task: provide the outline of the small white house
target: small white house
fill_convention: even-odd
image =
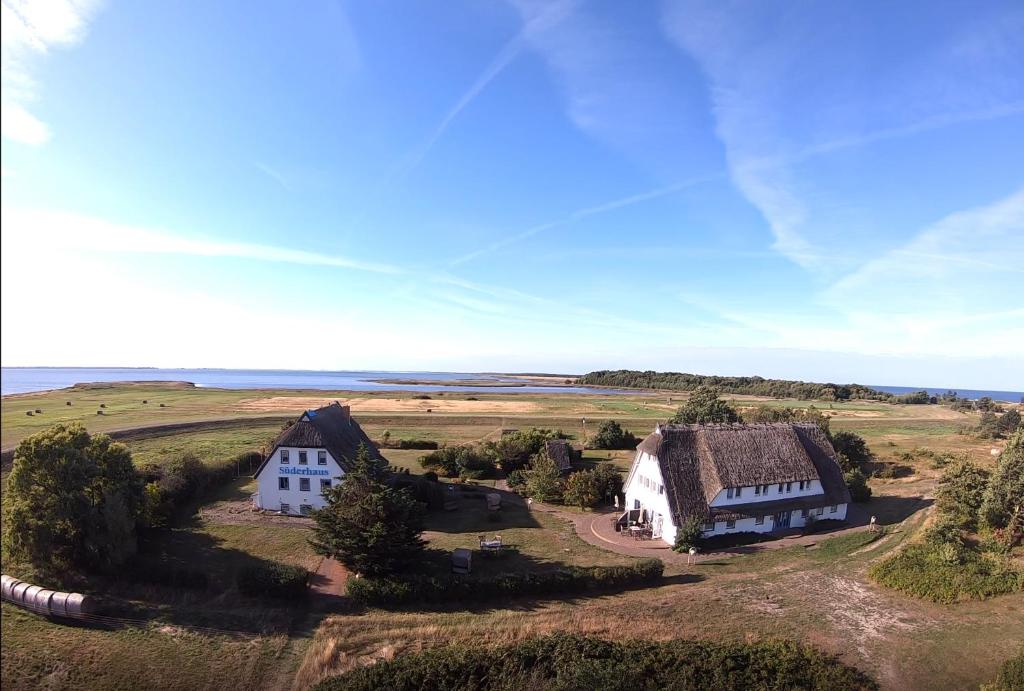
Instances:
[[[253,499],[258,508],[294,515],[306,515],[327,505],[322,493],[343,478],[357,454],[360,445],[365,445],[373,456],[382,457],[379,451],[351,415],[349,407],[335,402],[327,406],[304,412],[297,422],[283,430],[274,442],[272,449],[255,474],[258,490]]]
[[[660,425],[638,445],[636,455],[624,487],[627,511],[639,511],[638,516],[651,525],[653,536],[674,544],[677,528],[692,517],[702,521],[704,537],[741,532],[772,532],[805,526],[809,520],[845,520],[850,496],[830,441],[818,426],[808,423],[775,423],[767,424]]]

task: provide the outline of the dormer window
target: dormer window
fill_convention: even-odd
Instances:
[[[727,497],[728,499],[732,499],[734,495],[734,489],[732,488],[728,488],[727,491]]]
[[[281,464],[289,464],[290,462],[289,455],[289,451],[286,449],[282,449],[280,453],[280,460]]]

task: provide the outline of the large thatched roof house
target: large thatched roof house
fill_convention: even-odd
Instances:
[[[271,450],[255,474],[258,486],[254,501],[257,507],[289,514],[304,515],[327,504],[321,493],[345,475],[350,469],[360,446],[364,444],[373,456],[381,457],[379,450],[351,416],[349,407],[335,402],[317,409],[305,411],[295,423],[282,430],[274,442]]]
[[[705,536],[742,532],[769,532],[799,527],[814,519],[845,519],[850,497],[830,441],[818,426],[808,423],[775,423],[765,424],[660,425],[640,443],[624,488],[627,509],[639,510],[652,527],[654,536],[673,544],[677,528],[692,517],[702,522]]]

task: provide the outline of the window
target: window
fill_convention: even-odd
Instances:
[[[660,495],[664,494],[664,486],[660,484],[658,486],[658,494]]]
[[[732,499],[734,495],[734,489],[732,488],[728,488],[727,491],[727,497],[728,499]]]
[[[807,509],[802,509],[801,512],[801,517],[806,519],[809,513]]]
[[[310,491],[310,482],[309,478],[300,478],[299,482],[301,483],[299,487],[300,491]]]
[[[289,490],[289,477],[279,477],[279,490]]]
[[[781,493],[783,492],[783,485],[781,482],[778,486],[778,492]]]
[[[300,512],[303,516],[307,516],[311,514],[312,510],[312,505],[302,504],[300,507]]]
[[[829,513],[836,513],[838,508],[837,505],[831,505],[829,508]]]
[[[806,483],[806,489],[809,490],[812,488],[814,480],[808,480]]]
[[[298,451],[298,461],[300,465],[307,465],[307,460],[308,460],[306,451]]]
[[[320,479],[320,487],[322,492],[328,489],[330,489],[331,485],[331,480],[327,479]]]
[[[757,516],[755,520],[755,524],[758,525],[763,525],[764,523],[764,516]]]
[[[703,530],[708,531],[713,531],[715,528],[716,524],[712,521],[708,521],[703,524]]]
[[[734,520],[729,520],[727,521],[726,522],[726,529],[734,529],[736,525],[736,521]]]
[[[815,512],[817,516],[819,516],[823,515],[824,511],[824,507],[818,507]]]
[[[801,492],[804,488],[804,481],[800,481],[799,484],[799,490],[801,490]]]
[[[760,495],[761,493],[761,487],[760,485],[756,485],[754,489],[755,495]]]
[[[742,494],[742,487],[738,487],[735,491],[735,496],[736,498],[740,498]]]
[[[291,513],[290,504],[285,503],[281,503],[280,506],[280,512],[286,514]]]
[[[282,449],[280,455],[280,460],[281,464],[290,464],[289,455],[289,451],[286,449]]]
[[[634,510],[639,510],[641,507],[640,502],[637,498],[634,501]]]
[[[787,482],[786,485],[786,490],[785,488],[786,493],[790,493],[792,490],[792,482]]]
[[[325,450],[319,450],[318,453],[318,457],[317,461],[318,465],[327,465],[327,459]]]

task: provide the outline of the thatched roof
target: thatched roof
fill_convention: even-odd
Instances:
[[[730,513],[740,517],[765,514],[790,508],[808,508],[849,502],[850,498],[832,447],[824,433],[813,423],[770,423],[772,424],[668,425],[660,427],[639,444],[638,449],[658,458],[671,511],[682,521],[692,516],[705,520],[713,514],[720,520],[719,513]],[[788,499],[733,506],[728,509],[710,509],[709,504],[724,488],[819,479],[824,494],[799,498],[800,506],[784,507],[798,499]]]
[[[318,409],[305,411],[297,422],[283,430],[275,440],[270,452],[256,473],[257,477],[278,448],[285,447],[316,449],[326,449],[346,472],[350,469],[361,444],[366,446],[374,457],[382,458],[378,449],[352,417],[348,406],[341,406],[338,401]]]
[[[546,451],[549,457],[553,460],[560,471],[565,472],[571,471],[575,455],[575,451],[571,445],[567,440],[557,439],[555,440],[548,440],[545,444]]]

